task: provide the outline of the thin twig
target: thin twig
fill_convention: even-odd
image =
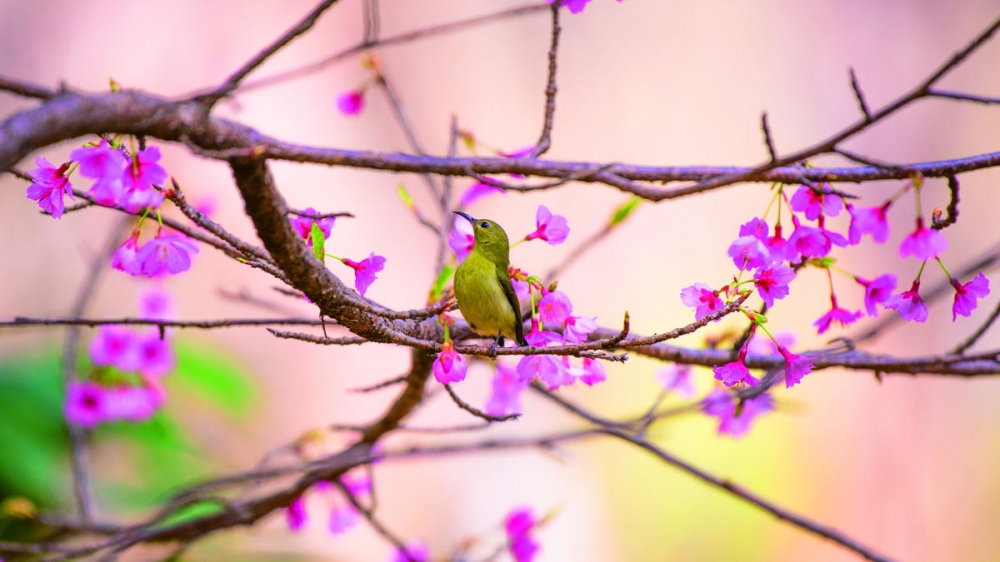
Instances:
[[[761,127],[764,137],[765,144],[772,163],[778,160],[777,154],[770,129],[768,120],[768,116],[765,111],[761,116]]]
[[[850,66],[849,71],[850,83],[856,99],[863,114],[866,119],[871,120],[872,115],[867,104],[866,99],[861,88],[855,72],[854,68]]]
[[[512,420],[519,418],[521,414],[509,414],[501,416],[493,416],[473,407],[465,402],[455,393],[450,384],[444,384],[443,386],[455,404],[461,409],[466,411],[475,416],[490,422],[502,422]]]
[[[928,96],[932,97],[962,101],[967,101],[987,105],[993,105],[1000,104],[1000,97],[991,97],[959,92],[953,92],[931,88],[928,92]]]
[[[554,122],[554,116],[556,105],[557,84],[556,80],[559,39],[561,28],[559,24],[559,15],[562,1],[554,1],[551,7],[552,27],[550,48],[548,52],[548,77],[545,92],[545,98],[543,126],[538,140],[529,158],[537,158],[547,152],[551,144],[551,134]]]
[[[379,48],[402,44],[421,39],[458,31],[471,27],[504,19],[527,15],[549,9],[549,5],[545,3],[535,3],[497,12],[424,28],[368,42],[365,41],[314,62],[305,65],[256,80],[246,82],[239,86],[237,91],[242,93],[301,78],[320,71],[331,65],[358,54]]]
[[[949,176],[947,184],[949,191],[949,202],[946,209],[947,215],[944,219],[933,218],[931,228],[935,230],[941,230],[953,224],[957,221],[959,214],[958,206],[960,199],[959,193],[960,191],[960,186],[956,176]]]
[[[273,335],[282,339],[293,339],[323,345],[359,345],[369,342],[366,338],[359,336],[349,336],[333,338],[303,333],[283,331],[269,328],[267,330]]]
[[[219,100],[233,92],[244,78],[274,54],[297,37],[309,30],[326,10],[335,4],[340,0],[324,0],[293,27],[283,34],[270,45],[261,51],[230,76],[218,87],[210,93],[198,96],[194,99],[209,109]]]
[[[6,91],[16,95],[44,100],[49,100],[56,96],[56,92],[45,87],[20,80],[17,80],[0,75],[0,91]]]

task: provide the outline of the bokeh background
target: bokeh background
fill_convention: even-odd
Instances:
[[[909,90],[998,16],[996,2],[867,2],[594,0],[582,15],[564,14],[552,159],[670,165],[754,165],[765,158],[758,122],[766,109],[779,153],[796,150],[831,135],[859,117],[846,70],[853,66],[873,108]],[[994,560],[1000,553],[996,522],[1000,514],[1000,378],[968,380],[891,375],[880,384],[870,374],[830,370],[811,375],[796,389],[776,392],[781,407],[740,440],[718,437],[712,420],[694,414],[655,425],[654,440],[674,454],[902,560]],[[517,504],[559,513],[541,532],[542,560],[851,560],[853,556],[617,442],[588,442],[544,452],[530,450],[386,463],[375,470],[380,515],[386,524],[406,539],[427,541],[438,557],[469,536],[497,544],[504,514]],[[168,484],[249,468],[268,452],[330,422],[362,423],[381,413],[393,392],[358,395],[346,390],[394,377],[407,368],[408,350],[371,345],[340,349],[276,340],[260,328],[179,333],[177,341],[217,367],[191,371],[225,373],[213,403],[172,385],[169,428],[123,438],[112,431],[98,434],[95,452],[101,506],[108,517],[135,517],[144,511],[122,499],[121,486],[142,483],[141,443],[173,431],[191,465]],[[215,84],[310,10],[313,0],[261,1],[89,2],[0,0],[0,74],[99,92],[109,80],[171,98]],[[627,309],[636,333],[661,332],[685,324],[694,316],[678,299],[679,289],[700,280],[717,286],[734,273],[725,251],[741,223],[764,211],[769,195],[767,185],[742,185],[686,199],[642,206],[629,222],[564,273],[559,286],[573,298],[575,310],[613,328]],[[426,148],[445,153],[451,116],[487,144],[510,151],[534,142],[540,127],[550,19],[542,12],[379,50],[380,60]],[[427,192],[417,177],[274,162],[278,183],[292,206],[356,214],[336,224],[327,251],[359,260],[373,250],[389,260],[368,296],[395,308],[420,307],[432,280],[436,243],[395,196],[400,182],[426,207]],[[0,317],[66,315],[93,253],[99,252],[116,218],[107,210],[70,214],[58,222],[37,213],[20,179],[0,176]],[[245,93],[216,111],[279,138],[320,146],[397,151],[407,146],[384,98],[374,90],[361,116],[339,115],[335,98],[369,77],[356,57],[300,79]],[[892,163],[952,158],[996,150],[1000,137],[998,110],[932,99],[923,101],[849,143],[851,149]],[[219,533],[188,552],[191,560],[385,560],[391,549],[365,525],[340,538],[327,535],[321,504],[315,504],[313,526],[295,535],[276,514],[255,528]],[[602,185],[571,185],[555,191],[487,198],[470,211],[499,221],[514,238],[531,231],[538,203],[568,217],[573,232],[565,246],[529,244],[514,249],[512,262],[540,274],[603,223],[625,195]],[[268,315],[225,294],[249,294],[294,314],[311,315],[308,306],[277,295],[271,279],[204,248],[191,272],[166,281],[182,319]],[[946,262],[953,270],[998,244],[996,170],[963,175],[961,220],[950,229]],[[255,240],[226,167],[166,144],[163,163],[194,200],[215,204],[217,219],[238,235]],[[657,363],[634,357],[625,366],[610,365],[606,384],[559,391],[609,416],[641,413],[657,394]],[[259,78],[296,67],[352,45],[361,38],[361,3],[343,0],[308,33],[254,74]],[[951,323],[949,302],[936,303],[925,325],[900,325],[869,344],[890,354],[917,355],[949,349],[977,326],[997,302],[995,293],[970,318]],[[508,0],[381,0],[383,36],[520,5]],[[771,326],[797,332],[800,350],[823,344],[810,325],[829,308],[825,275],[807,270],[771,314]],[[905,197],[892,209],[892,240],[839,252],[840,267],[870,277],[891,270],[907,285],[918,264],[896,258],[897,245],[913,225],[913,200]],[[0,329],[0,376],[54,370],[61,329]],[[1000,41],[992,41],[943,81],[948,89],[1000,95]],[[87,312],[91,316],[135,315],[137,295],[150,284],[109,270]],[[576,422],[526,393],[523,419],[489,431],[492,436],[528,436],[575,426]],[[52,443],[24,442],[18,448],[51,447],[53,469],[41,482],[56,506],[70,506],[66,471]],[[414,425],[444,425],[474,421],[439,395],[417,414]],[[491,370],[477,364],[458,391],[474,404],[484,403]],[[898,181],[847,187],[875,205],[901,187]],[[847,278],[835,279],[842,305],[861,308],[861,293]],[[930,180],[924,209],[947,202],[944,180]],[[0,116],[35,104],[0,94]],[[63,161],[78,142],[45,151],[52,162]],[[699,390],[712,388],[711,371],[699,370]],[[389,446],[421,441],[415,436],[393,436]],[[983,350],[1000,342],[994,332],[979,344]],[[332,262],[333,272],[350,280],[350,270]],[[924,279],[941,280],[940,271],[929,267]],[[7,409],[18,400],[8,385]],[[9,448],[0,462],[13,466]]]

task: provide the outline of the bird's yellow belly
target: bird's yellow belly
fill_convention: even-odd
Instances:
[[[480,264],[466,262],[476,259],[471,255],[460,266],[456,272],[454,288],[460,311],[477,334],[493,337],[499,334],[516,341],[514,330],[515,318],[513,310],[493,272],[493,265],[488,263],[489,269],[475,267]],[[486,275],[476,274],[484,271],[489,271]]]

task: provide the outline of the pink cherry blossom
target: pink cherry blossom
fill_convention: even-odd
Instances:
[[[290,215],[289,220],[295,230],[302,239],[306,241],[307,246],[312,246],[312,225],[315,224],[319,227],[323,234],[324,240],[330,237],[335,220],[335,217],[329,217],[317,220],[313,217],[321,214],[310,206],[302,211],[303,215]]]
[[[369,257],[359,262],[344,258],[342,262],[355,270],[355,288],[363,297],[367,290],[377,278],[375,274],[382,271],[387,259],[371,252]]]
[[[146,242],[137,252],[136,258],[140,265],[141,273],[149,277],[156,277],[161,275],[181,273],[191,268],[191,254],[198,252],[198,248],[186,237],[176,234],[164,235],[161,229],[155,238]]]
[[[475,242],[473,227],[469,221],[457,215],[454,221],[454,226],[449,235],[449,245],[456,255],[456,259],[458,263],[462,262],[474,248]]]
[[[136,422],[148,421],[164,403],[164,397],[158,389],[141,386],[120,386],[105,390],[105,412],[106,420],[126,420]]]
[[[918,217],[916,230],[905,238],[900,246],[899,253],[900,257],[913,256],[920,260],[926,260],[934,258],[940,255],[946,251],[948,246],[948,240],[940,231],[926,228],[922,217]]]
[[[956,290],[953,306],[953,321],[957,320],[957,316],[960,315],[968,317],[977,306],[977,300],[986,296],[990,293],[989,281],[981,271],[975,278],[965,284],[960,283],[957,279],[951,279],[951,284]]]
[[[492,382],[491,393],[485,405],[485,413],[494,416],[502,416],[510,414],[522,414],[522,407],[520,401],[520,395],[527,387],[531,380],[522,380],[514,368],[503,364],[498,364]]]
[[[744,400],[741,407],[738,407],[737,401],[727,391],[717,390],[707,396],[703,401],[702,411],[719,419],[719,433],[735,437],[740,437],[748,431],[752,422],[763,413],[774,410],[774,398],[768,394],[762,394],[756,397]]]
[[[460,206],[469,206],[473,204],[484,197],[495,194],[506,194],[505,190],[499,187],[480,182],[478,182],[467,189],[462,196],[460,200]]]
[[[147,376],[158,377],[166,374],[173,370],[175,363],[174,353],[170,344],[165,338],[161,338],[159,330],[154,328],[137,335],[133,338],[134,369]]]
[[[64,196],[68,195],[72,201],[74,197],[72,191],[72,185],[64,174],[66,166],[56,167],[43,157],[37,157],[35,161],[37,168],[29,172],[32,182],[27,189],[27,197],[32,200],[37,201],[40,208],[48,213],[54,218],[59,219],[64,213]]]
[[[560,343],[563,339],[558,333],[541,329],[538,317],[532,317],[531,322],[531,328],[525,336],[526,341],[532,346],[540,347],[544,347],[554,343]]]
[[[811,359],[803,356],[792,353],[786,348],[782,346],[779,351],[785,360],[785,384],[787,389],[799,383],[804,376],[812,372],[813,366]]]
[[[539,314],[543,323],[550,326],[561,326],[573,310],[573,306],[568,296],[560,290],[547,292],[538,302]]]
[[[848,234],[849,243],[853,245],[860,244],[863,234],[869,234],[876,243],[883,244],[889,239],[889,226],[886,216],[889,204],[878,207],[859,207],[849,204],[847,208],[851,218]]]
[[[538,523],[530,507],[518,507],[511,511],[505,519],[504,527],[508,540],[510,551],[516,562],[531,562],[541,547],[531,536],[531,532]]]
[[[788,285],[795,277],[795,273],[792,268],[782,263],[768,265],[764,268],[758,269],[754,276],[756,286],[758,293],[764,301],[766,306],[770,308],[774,306],[774,300],[783,298],[789,294],[789,289]]]
[[[831,310],[818,319],[814,324],[817,328],[818,335],[826,332],[832,323],[837,323],[842,327],[846,327],[861,318],[864,314],[860,311],[854,312],[839,307],[836,298],[831,295],[831,301],[832,305]]]
[[[291,531],[299,531],[303,529],[308,522],[308,513],[305,506],[304,494],[292,500],[285,510],[286,521]]]
[[[358,89],[345,92],[339,95],[337,99],[337,108],[342,114],[352,116],[358,115],[364,107],[364,90]]]
[[[928,316],[928,310],[919,294],[919,280],[915,280],[910,289],[899,294],[893,295],[886,300],[883,306],[888,309],[894,309],[906,320],[920,323],[925,322]]]
[[[142,264],[138,259],[137,255],[138,249],[138,239],[140,235],[140,231],[136,228],[130,236],[114,253],[112,257],[111,266],[115,269],[128,273],[134,276],[142,274]]]
[[[110,146],[103,138],[97,146],[77,148],[70,155],[71,159],[79,162],[80,175],[97,180],[88,192],[97,203],[104,205],[114,205],[123,194],[122,178],[127,164],[127,159],[121,151]]]
[[[106,140],[102,139],[97,146],[85,146],[74,150],[70,155],[70,159],[79,162],[79,172],[85,177],[101,180],[119,180],[123,174],[127,159],[121,151],[110,146]]]
[[[553,215],[549,209],[544,205],[540,205],[536,213],[536,230],[525,237],[525,240],[541,239],[553,246],[560,244],[565,241],[570,231],[567,219],[560,215]]]
[[[769,228],[766,222],[759,218],[755,217],[741,226],[739,230],[739,236],[730,246],[727,252],[733,259],[735,266],[743,271],[757,268],[771,262],[771,257],[766,242]]]
[[[723,309],[724,303],[716,291],[714,291],[706,284],[699,282],[691,286],[682,289],[680,296],[682,303],[689,307],[696,308],[696,320],[701,320],[706,317]]]
[[[783,237],[781,224],[776,224],[774,230],[774,235],[765,239],[764,242],[769,254],[771,263],[775,263],[785,261],[793,261],[798,255],[793,251],[791,256],[787,255],[790,248],[787,240]]]
[[[830,194],[819,194],[808,186],[802,185],[798,189],[789,201],[790,206],[794,211],[803,212],[808,220],[816,220],[821,216],[836,217],[844,207],[843,200],[838,196]],[[826,184],[825,187],[830,188]]]
[[[847,246],[847,239],[838,233],[826,229],[822,227],[815,227],[799,225],[796,220],[796,228],[788,242],[789,247],[806,258],[819,258],[828,255],[834,245],[842,247]]]
[[[726,387],[731,387],[739,383],[745,383],[753,387],[760,382],[750,373],[744,362],[743,353],[738,360],[722,365],[713,367],[713,371],[716,379],[722,381]]]
[[[515,291],[515,295],[520,299],[526,299],[530,298],[530,284],[526,281],[518,279],[512,277],[512,283]]]
[[[674,364],[669,365],[659,371],[656,375],[657,382],[663,387],[664,391],[671,392],[675,392],[679,395],[685,398],[693,398],[697,390],[691,377],[692,370],[690,365]]]
[[[412,543],[405,545],[405,552],[401,550],[396,550],[390,562],[429,562],[430,558],[428,547],[425,543]]]
[[[573,378],[566,371],[564,364],[553,355],[526,355],[521,358],[516,368],[516,371],[522,382],[528,382],[537,377],[548,385],[550,391],[572,382]]]
[[[865,287],[865,303],[867,314],[871,317],[876,317],[878,313],[877,309],[877,305],[884,302],[891,296],[897,285],[897,279],[895,275],[891,274],[884,274],[870,281],[860,277],[855,278],[858,283]]]
[[[169,292],[160,287],[150,287],[142,292],[139,297],[139,317],[144,319],[153,320],[173,320],[176,316],[172,298]]]
[[[568,373],[588,386],[592,386],[606,380],[606,373],[603,366],[600,361],[586,357],[582,359],[582,365],[579,367],[568,367],[569,360],[569,356],[564,356],[564,363]]]
[[[131,212],[136,212],[147,207],[158,208],[164,200],[163,192],[155,187],[161,185],[168,177],[167,173],[158,163],[161,157],[160,149],[155,146],[150,146],[143,150],[137,151],[133,156],[131,162],[127,162],[122,177],[123,193],[120,202],[125,209]]]
[[[597,330],[596,317],[580,317],[571,315],[566,318],[563,333],[564,343],[570,344],[587,342],[589,334]]]
[[[465,358],[460,354],[455,351],[453,340],[448,340],[442,345],[442,350],[432,365],[432,371],[436,380],[442,384],[448,384],[464,380],[467,372],[467,363]]]
[[[108,324],[99,327],[89,345],[89,354],[92,362],[98,366],[113,366],[124,371],[130,371],[135,370],[137,365],[135,352],[137,335],[130,328]]]
[[[80,382],[72,381],[67,384],[67,395],[64,407],[64,413],[68,422],[81,427],[93,427],[107,419],[106,412],[106,397],[104,388],[100,385],[91,381]]]

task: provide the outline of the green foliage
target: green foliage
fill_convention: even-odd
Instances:
[[[454,274],[456,267],[453,261],[445,264],[435,281],[432,287],[429,300],[431,302],[437,302],[441,297],[445,288]]]
[[[0,363],[0,459],[0,498],[23,495],[42,507],[57,507],[67,489],[64,485],[64,466],[68,459],[69,439],[62,413],[62,396],[58,358],[54,353],[46,355],[8,359]]]
[[[249,415],[255,402],[257,393],[255,388],[245,374],[244,370],[225,355],[208,347],[193,345],[180,341],[175,345],[178,361],[176,371],[167,379],[168,389],[187,395],[194,395],[216,408],[233,417],[244,418]]]
[[[323,231],[318,225],[318,223],[314,221],[311,226],[310,234],[312,243],[313,251],[316,258],[321,262],[325,262],[325,237]]]
[[[615,209],[609,221],[609,226],[616,226],[621,224],[627,219],[643,200],[642,198],[635,196],[624,203]]]

